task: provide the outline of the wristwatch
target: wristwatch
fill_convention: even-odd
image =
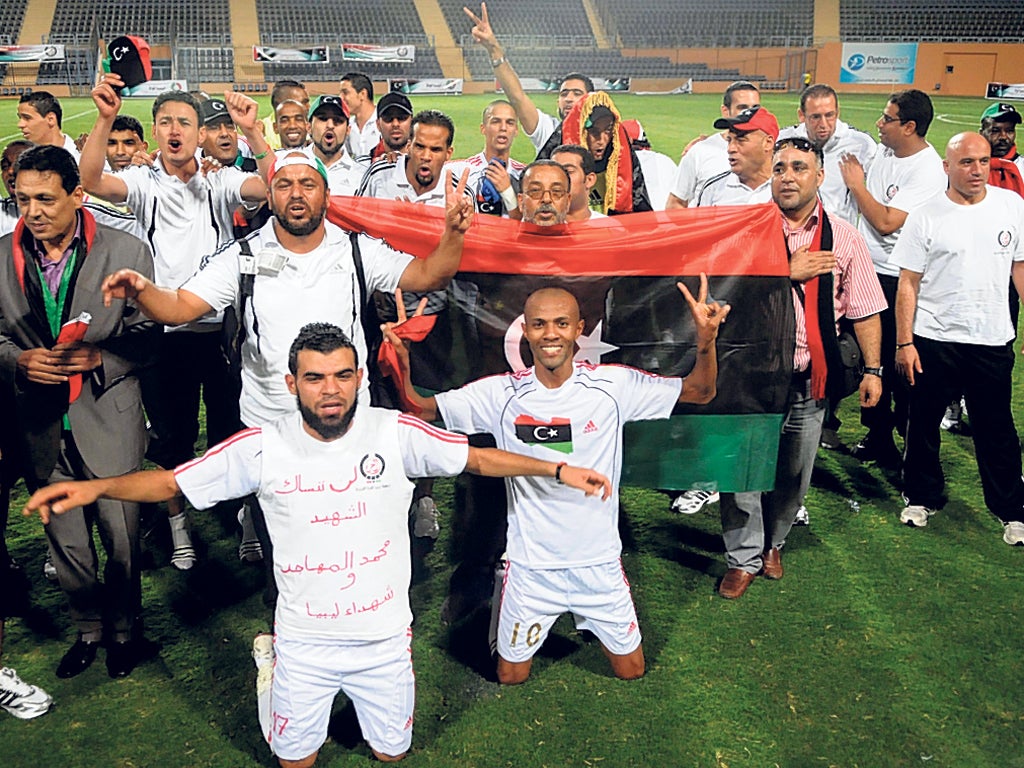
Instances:
[[[503,55],[496,59],[489,60],[492,68],[496,68],[502,64],[507,62],[507,58]]]
[[[876,376],[880,378],[883,376],[883,367],[879,366],[880,367],[862,367],[862,374],[868,374]]]

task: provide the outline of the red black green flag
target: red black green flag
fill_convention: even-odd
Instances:
[[[483,376],[528,366],[532,362],[520,329],[522,306],[531,291],[550,284],[565,287],[578,297],[585,325],[576,359],[629,365],[667,376],[686,375],[695,360],[695,333],[688,307],[675,286],[681,280],[696,296],[701,272],[708,273],[710,296],[733,307],[718,339],[718,396],[707,406],[679,406],[671,420],[633,423],[627,431],[623,483],[668,489],[710,485],[725,492],[772,488],[779,436],[792,369],[794,322],[788,263],[776,206],[770,205],[708,208],[632,214],[546,228],[478,215],[467,234],[460,271],[448,291],[452,337],[450,360],[437,360],[437,370],[451,371],[446,384],[456,386]],[[368,198],[333,198],[327,217],[337,225],[381,238],[397,249],[425,258],[436,246],[443,228],[443,209]]]

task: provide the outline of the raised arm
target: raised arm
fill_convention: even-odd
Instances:
[[[250,203],[267,201],[267,187],[266,182],[276,157],[260,128],[257,102],[243,94],[228,90],[224,94],[225,104],[233,122],[241,130],[257,161],[260,176],[247,179],[241,190],[243,199]]]
[[[143,275],[133,270],[123,269],[107,276],[101,285],[105,305],[109,306],[114,298],[133,300],[146,316],[155,321],[165,325],[174,326],[194,321],[210,312],[213,308],[208,303],[189,291],[181,289],[177,290],[159,287]]]
[[[140,502],[158,502],[167,500],[181,494],[172,470],[148,470],[115,477],[85,481],[61,482],[46,486],[36,491],[29,500],[23,510],[23,514],[27,516],[37,511],[44,524],[49,522],[50,514],[61,514],[73,508],[90,504],[101,498]]]
[[[468,166],[463,172],[456,187],[451,184],[451,171],[447,170],[444,183],[446,194],[446,208],[445,229],[437,248],[425,259],[415,259],[405,268],[398,285],[404,290],[423,292],[444,289],[458,270],[463,250],[464,236],[472,221],[473,211],[472,201],[465,193],[469,172]]]
[[[482,3],[479,17],[466,7],[462,9],[474,24],[471,34],[487,51],[492,62],[499,61],[498,65],[493,68],[495,77],[513,108],[526,134],[533,134],[539,123],[539,114],[537,108],[522,88],[519,77],[505,57],[504,52],[496,37],[490,24],[486,3]]]
[[[118,92],[113,89],[123,87],[123,81],[115,73],[105,73],[99,84],[90,93],[98,112],[96,120],[81,151],[79,169],[82,187],[90,194],[114,203],[125,203],[128,193],[127,185],[114,174],[104,173],[107,140],[122,103]]]
[[[466,470],[474,474],[493,477],[528,476],[537,476],[554,478],[560,483],[581,490],[588,496],[601,494],[603,501],[610,497],[612,488],[609,479],[603,475],[591,469],[574,467],[563,462],[556,463],[542,460],[493,448],[477,448],[470,446]]]
[[[696,300],[682,282],[676,284],[689,306],[696,328],[697,347],[694,367],[684,379],[679,398],[679,403],[705,404],[713,400],[717,393],[717,378],[718,372],[716,343],[719,327],[725,320],[731,309],[729,305],[722,306],[716,301],[708,302],[708,281],[707,276],[703,271],[700,275],[700,290]]]

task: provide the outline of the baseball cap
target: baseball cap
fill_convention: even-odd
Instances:
[[[222,121],[233,123],[232,119],[223,100],[213,98],[200,102],[200,115],[203,126],[211,125],[217,122]]]
[[[761,130],[770,136],[773,141],[777,139],[780,131],[778,122],[775,116],[765,108],[758,106],[754,106],[733,117],[723,117],[715,121],[714,126],[717,130],[728,129],[743,132]]]
[[[332,110],[340,114],[345,118],[349,118],[349,110],[344,101],[337,96],[329,95],[319,95],[312,103],[308,115],[311,120],[316,113],[320,112],[324,113]]]
[[[381,97],[377,104],[377,112],[378,116],[382,115],[389,109],[396,109],[411,116],[413,111],[411,102],[406,95],[401,93],[392,91]]]
[[[981,119],[991,119],[998,122],[1010,122],[1014,124],[1019,124],[1023,121],[1020,114],[1013,105],[1005,103],[997,103],[989,106],[982,114]]]
[[[606,118],[611,118],[614,122],[615,114],[608,106],[598,104],[594,106],[584,124],[584,128],[590,129],[597,121]]]
[[[325,183],[329,187],[328,173],[323,163],[317,158],[297,150],[293,152],[281,153],[275,161],[268,174],[267,183],[271,184],[274,177],[278,171],[285,167],[297,165],[303,165],[312,168],[323,178]]]

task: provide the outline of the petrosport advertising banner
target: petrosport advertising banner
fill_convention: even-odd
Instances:
[[[912,84],[914,80],[917,51],[917,43],[854,43],[848,42],[843,44],[840,83]]]

